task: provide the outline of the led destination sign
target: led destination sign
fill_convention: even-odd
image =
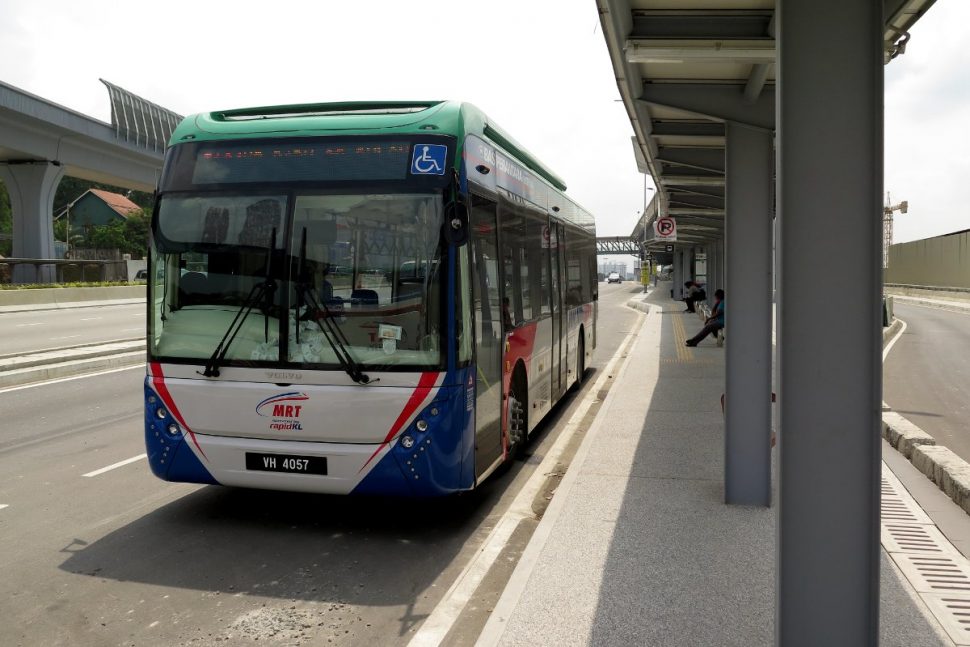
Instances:
[[[191,182],[195,184],[221,184],[318,181],[376,180],[401,180],[406,178],[411,163],[409,143],[388,141],[372,142],[296,142],[287,144],[278,141],[270,143],[244,143],[199,146],[196,151]]]

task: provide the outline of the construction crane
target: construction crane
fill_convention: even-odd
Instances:
[[[906,214],[908,210],[908,201],[902,201],[897,204],[892,204],[889,192],[886,192],[886,202],[884,207],[883,226],[883,268],[888,268],[888,259],[889,249],[892,244],[893,232],[893,214],[896,210],[902,214]]]

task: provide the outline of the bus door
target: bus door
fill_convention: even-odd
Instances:
[[[475,448],[476,477],[482,475],[503,453],[501,423],[502,401],[502,364],[503,340],[499,261],[497,241],[496,203],[473,194],[470,216],[472,259],[472,304],[476,345],[475,369],[476,373]]]
[[[552,324],[551,370],[552,378],[552,401],[557,401],[564,391],[565,380],[563,375],[562,312],[562,306],[561,247],[559,243],[562,239],[562,226],[554,222],[549,222],[549,254],[551,269],[550,277]]]

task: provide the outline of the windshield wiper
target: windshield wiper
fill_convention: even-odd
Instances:
[[[271,270],[272,254],[276,246],[276,227],[272,229],[270,246],[267,250],[265,278],[263,282],[254,285],[217,346],[207,362],[203,372],[196,372],[206,377],[220,377],[219,366],[223,363],[228,350],[253,308],[262,300],[264,313],[264,339],[268,342],[268,310],[273,301],[273,295],[276,289],[276,282],[272,278]]]
[[[310,285],[306,278],[304,268],[306,257],[306,245],[307,231],[305,226],[302,231],[297,283],[295,287],[299,299],[297,313],[299,317],[299,306],[305,303],[310,307],[311,311],[323,311],[325,315],[323,322],[317,317],[313,317],[318,327],[326,338],[342,368],[355,383],[366,384],[379,381],[379,379],[372,380],[362,369],[360,364],[356,362],[347,347],[349,343],[340,327],[334,321],[332,312],[326,304],[316,298],[314,289]],[[299,318],[296,324],[299,331]]]

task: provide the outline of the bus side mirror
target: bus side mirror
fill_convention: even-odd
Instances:
[[[445,240],[449,245],[458,247],[464,245],[468,239],[468,210],[466,205],[461,202],[452,202],[446,207],[444,215],[443,232],[443,236]]]

